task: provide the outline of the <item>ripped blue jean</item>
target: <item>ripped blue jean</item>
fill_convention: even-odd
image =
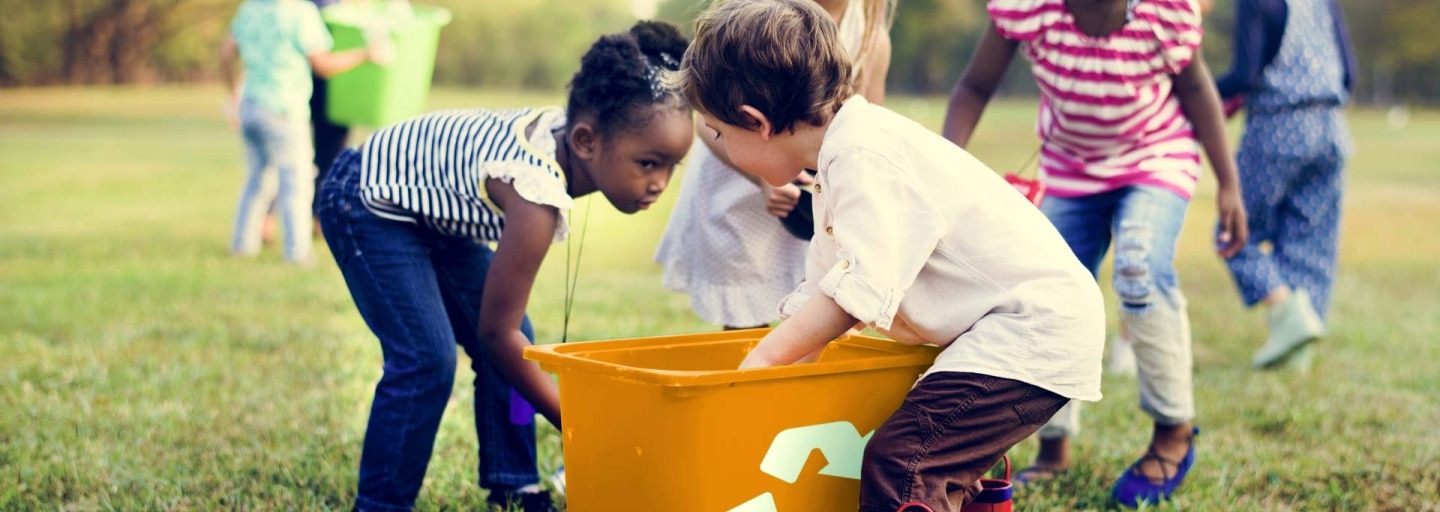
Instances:
[[[1166,189],[1148,186],[1133,186],[1099,194],[1072,198],[1046,197],[1041,209],[1061,234],[1077,257],[1093,274],[1097,274],[1106,253],[1114,246],[1114,291],[1120,303],[1120,323],[1136,354],[1140,408],[1161,425],[1178,425],[1194,418],[1191,339],[1187,308],[1173,265],[1177,238],[1184,221],[1189,201]],[[1079,432],[1079,402],[1072,401],[1038,432],[1041,438],[1069,437]]]

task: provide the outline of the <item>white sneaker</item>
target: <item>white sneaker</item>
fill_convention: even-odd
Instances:
[[[557,493],[563,496],[566,492],[566,477],[565,468],[562,464],[548,479]]]
[[[1302,289],[1297,289],[1289,299],[1269,312],[1269,336],[1266,343],[1253,355],[1252,364],[1257,369],[1272,369],[1284,363],[1305,346],[1319,339],[1324,333],[1324,325],[1312,306],[1308,294]]]
[[[1110,356],[1107,371],[1113,375],[1131,377],[1136,375],[1138,366],[1132,345],[1129,340],[1117,334],[1110,342]]]
[[[1285,369],[1296,373],[1302,375],[1308,374],[1310,370],[1314,365],[1315,344],[1312,343],[1303,345],[1292,353],[1281,366]]]

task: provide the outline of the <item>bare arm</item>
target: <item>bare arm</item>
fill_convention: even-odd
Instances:
[[[882,21],[882,26],[878,26],[874,44],[865,61],[860,78],[863,83],[856,84],[858,93],[865,97],[870,103],[883,104],[886,96],[886,82],[891,61],[892,45],[890,37]]]
[[[228,93],[233,97],[239,88],[238,81],[239,75],[236,69],[236,59],[238,55],[238,47],[233,37],[227,36],[221,47],[219,58],[220,72]]]
[[[1016,51],[1019,43],[1003,38],[992,23],[979,42],[970,61],[952,91],[943,126],[942,135],[961,147],[966,147],[988,102],[1002,82],[1004,74]]]
[[[354,68],[364,63],[369,57],[369,48],[355,48],[337,52],[322,51],[309,54],[307,57],[314,72],[325,79]]]
[[[807,301],[794,316],[782,322],[755,346],[741,364],[740,369],[755,368],[789,364],[818,356],[818,352],[829,342],[845,333],[857,324],[857,320],[837,304],[834,299],[824,294],[816,294]]]
[[[1235,161],[1230,151],[1225,133],[1221,102],[1212,77],[1197,50],[1192,62],[1174,78],[1175,92],[1185,114],[1192,124],[1197,138],[1201,143],[1210,162],[1217,181],[1217,210],[1219,229],[1217,244],[1220,254],[1227,259],[1232,257],[1243,248],[1248,237],[1248,228],[1239,186]]]
[[[505,236],[491,263],[483,292],[478,329],[481,346],[494,361],[503,378],[555,426],[561,426],[558,390],[554,381],[535,363],[522,359],[523,350],[531,344],[520,329],[534,280],[553,238],[559,213],[555,208],[532,203],[520,197],[511,185],[494,179],[486,183],[488,194],[505,210],[506,224]]]

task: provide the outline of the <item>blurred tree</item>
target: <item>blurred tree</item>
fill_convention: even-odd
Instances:
[[[891,30],[892,60],[887,87],[899,92],[934,92],[949,91],[969,58],[980,32],[988,23],[981,3],[971,0],[900,0],[897,5],[895,17]]]
[[[0,86],[145,82],[214,79],[216,51],[241,0],[0,0]],[[601,34],[623,30],[634,22],[630,0],[417,0],[451,9],[455,20],[442,33],[435,75],[436,83],[511,88],[561,89],[573,74],[584,51]],[[1440,25],[1440,0],[1340,0],[1346,11],[1360,65],[1355,99],[1375,103],[1440,103],[1440,48],[1428,32]],[[889,87],[898,93],[946,94],[963,68],[980,33],[988,27],[983,0],[899,0],[892,33],[893,48]],[[1229,68],[1234,0],[1217,0],[1207,22],[1204,53],[1215,72]],[[711,0],[663,0],[656,18],[677,23],[688,34],[692,20]],[[1017,57],[1002,91],[1009,94],[1034,94],[1024,57]]]
[[[625,30],[635,22],[628,0],[593,0],[586,2],[563,0],[439,0],[432,3],[451,9],[456,22],[441,32],[441,45],[436,65],[436,82],[494,87],[557,89],[563,87],[579,68],[579,60],[588,47],[601,35]]]

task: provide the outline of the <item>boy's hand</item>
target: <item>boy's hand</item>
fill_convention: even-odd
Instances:
[[[240,124],[239,110],[240,106],[240,96],[238,94],[229,96],[222,107],[223,113],[229,127],[233,130],[240,130]]]
[[[740,370],[755,368],[761,368],[775,366],[780,364],[770,360],[759,350],[752,349],[741,363],[739,367]]]
[[[829,343],[857,324],[857,319],[846,312],[831,297],[817,293],[805,303],[795,314],[772,330],[751,349],[740,365],[740,369],[759,368],[794,363],[820,351]]]
[[[1220,187],[1217,193],[1217,211],[1218,217],[1217,248],[1221,256],[1227,259],[1233,258],[1246,244],[1248,237],[1248,224],[1240,192],[1237,186]]]
[[[793,183],[778,187],[774,187],[765,182],[761,181],[766,198],[767,211],[778,218],[784,218],[793,210],[798,203],[801,192],[800,185],[809,186],[815,179],[804,172],[795,180],[801,185]]]

